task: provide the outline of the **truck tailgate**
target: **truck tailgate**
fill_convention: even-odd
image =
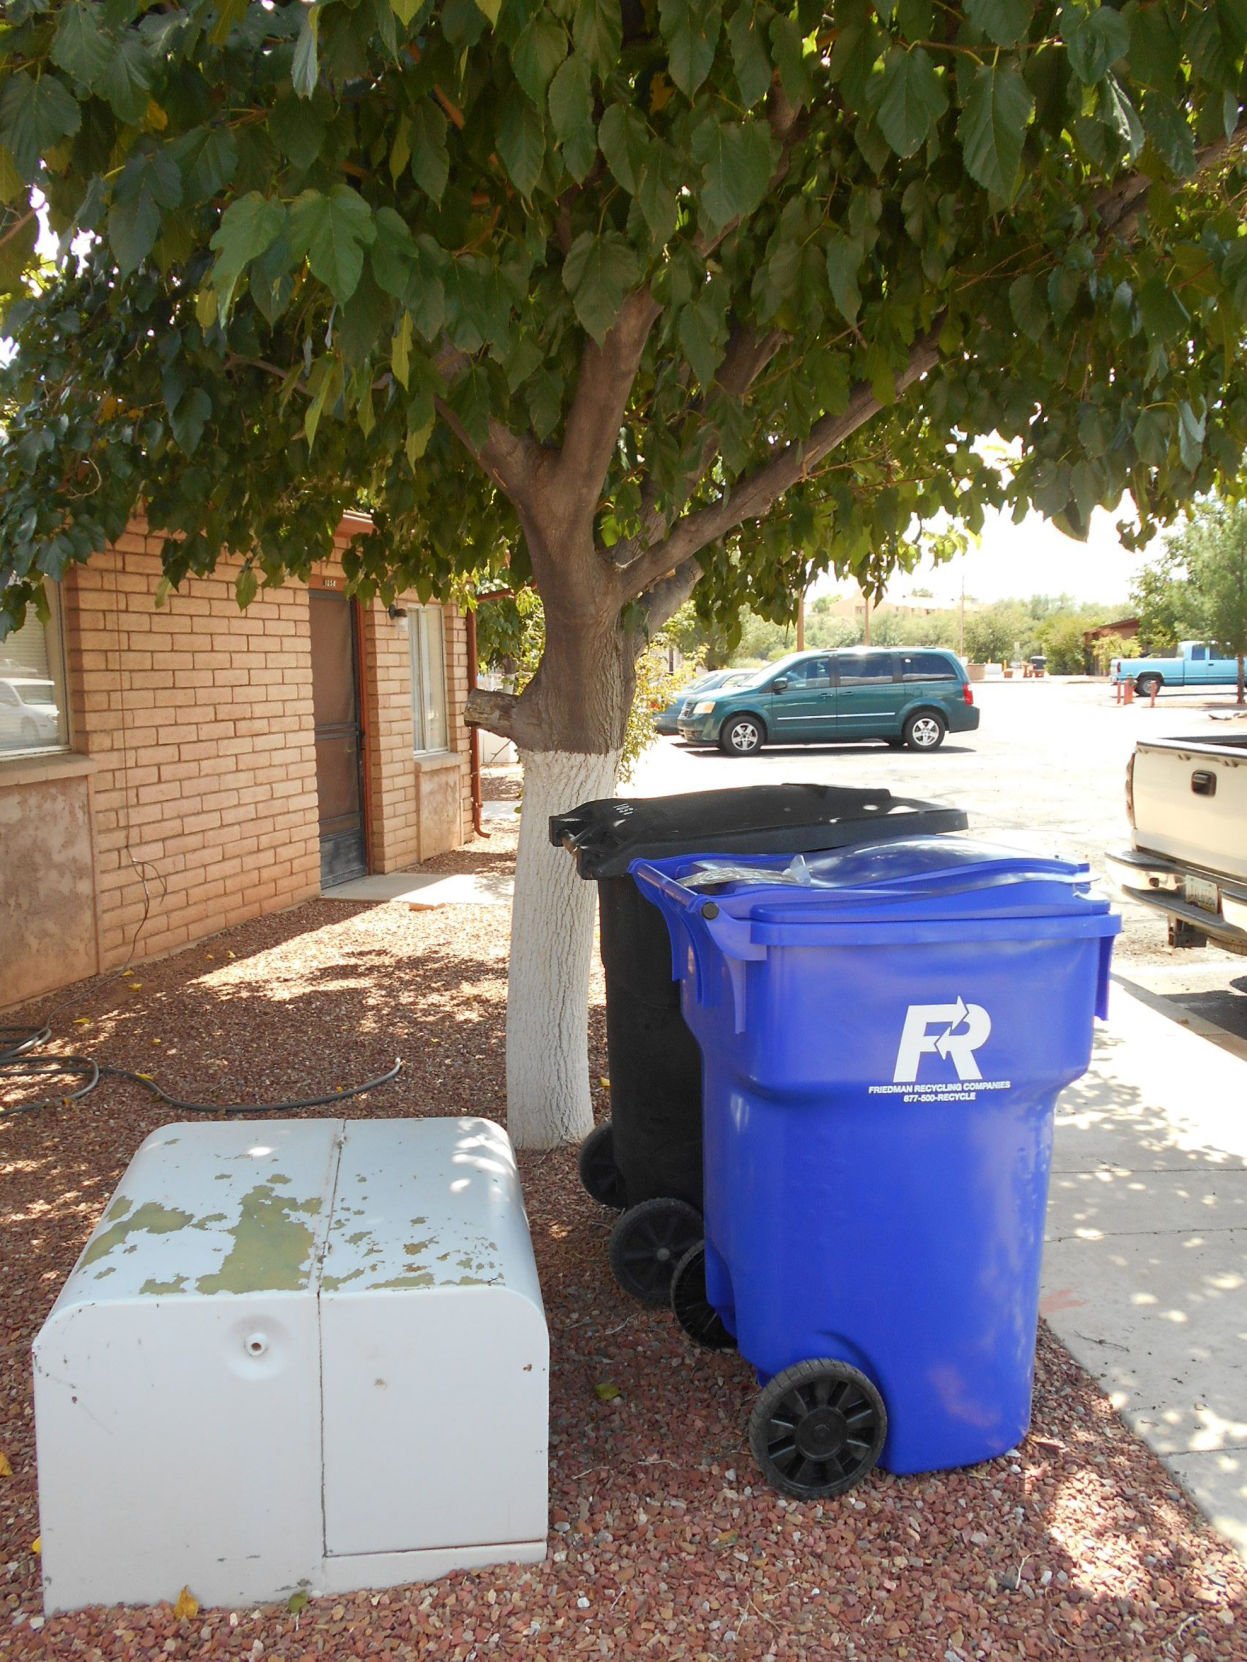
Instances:
[[[1242,881],[1247,881],[1247,732],[1212,739],[1191,737],[1139,741],[1133,762],[1134,847],[1169,855]]]

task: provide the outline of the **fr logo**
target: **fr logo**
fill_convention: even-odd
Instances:
[[[916,1083],[922,1056],[932,1054],[951,1061],[960,1080],[977,1080],[982,1078],[974,1053],[991,1034],[991,1021],[987,1011],[979,1004],[968,1004],[959,996],[956,1004],[910,1005],[907,1010],[893,1077],[895,1083]]]

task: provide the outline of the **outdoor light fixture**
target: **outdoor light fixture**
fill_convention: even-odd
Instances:
[[[410,626],[406,609],[392,603],[387,610],[387,615],[395,624],[400,634],[406,635]]]

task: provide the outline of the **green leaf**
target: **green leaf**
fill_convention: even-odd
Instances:
[[[1142,124],[1132,102],[1115,76],[1110,74],[1101,85],[1098,103],[1098,113],[1102,122],[1116,134],[1121,143],[1126,160],[1132,161],[1143,148],[1145,136]]]
[[[1067,4],[1062,13],[1067,53],[1074,73],[1083,84],[1091,85],[1101,80],[1113,63],[1126,54],[1130,45],[1130,23],[1116,10],[1104,5],[1089,13]]]
[[[876,116],[880,129],[892,150],[899,156],[909,157],[923,145],[948,106],[947,92],[933,60],[923,48],[895,48],[889,54],[878,82]]]
[[[108,214],[108,240],[122,277],[131,275],[151,252],[160,230],[161,213],[150,192],[144,191],[128,201],[114,203]]]
[[[192,454],[199,444],[204,427],[212,412],[212,402],[207,392],[199,387],[195,387],[179,400],[175,408],[170,411],[170,427],[179,446],[188,455]]]
[[[1189,402],[1183,400],[1178,407],[1178,429],[1179,451],[1183,466],[1190,472],[1195,472],[1202,457],[1206,430],[1206,416],[1202,413],[1197,413]]]
[[[979,185],[1004,201],[1010,201],[1017,188],[1022,146],[1033,108],[1033,97],[1022,78],[1014,69],[986,66],[975,69],[958,128],[966,170]]]
[[[693,136],[691,150],[703,169],[704,187],[699,196],[699,211],[709,227],[716,230],[753,212],[765,197],[772,173],[772,140],[769,128],[764,122],[751,120],[738,124],[706,120],[698,127]]]
[[[1140,460],[1147,466],[1157,468],[1163,466],[1168,457],[1171,432],[1171,425],[1168,416],[1157,409],[1147,409],[1141,412],[1134,425],[1133,434],[1134,443]]]
[[[1196,140],[1183,111],[1170,99],[1160,94],[1148,95],[1143,107],[1142,116],[1144,130],[1155,151],[1173,173],[1180,178],[1185,178],[1195,171],[1196,159]]]
[[[659,0],[660,29],[669,51],[669,73],[674,84],[691,99],[706,78],[713,64],[721,27],[721,10],[715,0]]]
[[[311,97],[318,83],[319,75],[318,41],[320,14],[318,6],[314,4],[301,10],[298,33],[292,63],[292,83],[297,96],[306,99]]]
[[[618,0],[575,0],[573,20],[573,34],[576,50],[601,77],[605,78],[617,69],[622,42],[622,14]]]
[[[238,574],[235,581],[236,600],[240,609],[246,609],[255,597],[258,587],[258,578],[254,567],[248,562]]]
[[[993,43],[1003,48],[1017,45],[1027,35],[1033,10],[1029,0],[967,0],[966,13],[972,24]]]
[[[149,104],[152,68],[141,35],[127,31],[116,45],[105,68],[98,78],[94,90],[107,101],[118,120],[127,125],[136,125],[144,118]]]
[[[549,105],[552,128],[562,148],[565,165],[578,183],[586,177],[597,154],[593,117],[590,73],[587,63],[577,54],[566,59],[554,76],[549,93]]]
[[[237,283],[246,266],[271,246],[286,228],[286,212],[281,204],[253,191],[237,199],[228,206],[209,244],[216,256],[212,273],[212,283],[217,293],[219,312],[224,317],[228,314]]]
[[[62,11],[50,54],[52,61],[83,86],[91,89],[107,65],[117,43],[103,28],[101,8],[93,4],[84,4],[79,0]]]
[[[512,92],[504,102],[498,125],[497,136],[498,152],[515,187],[525,199],[530,197],[542,173],[546,151],[546,140],[544,126],[540,115],[527,100]]]
[[[862,250],[855,242],[839,234],[833,234],[828,241],[826,259],[828,280],[836,307],[849,324],[856,324],[861,304],[861,296],[857,275],[862,257]]]
[[[511,49],[512,64],[519,84],[534,104],[544,108],[547,88],[554,74],[567,55],[568,41],[565,29],[547,15],[538,15],[531,20],[520,33]]]
[[[80,107],[65,85],[55,75],[9,74],[0,99],[0,136],[25,180],[32,180],[38,171],[42,155],[58,141],[77,132],[81,121]]]
[[[327,287],[340,304],[345,303],[354,292],[362,273],[365,248],[375,240],[376,228],[369,203],[349,186],[336,184],[327,195],[317,190],[304,191],[291,205],[289,231],[292,250],[297,255],[306,253],[312,274]]]
[[[809,101],[812,93],[812,83],[806,62],[803,37],[798,22],[781,12],[772,19],[769,30],[773,56],[784,90],[790,101],[803,104]]]
[[[340,396],[343,385],[343,367],[336,358],[326,356],[316,361],[308,378],[308,388],[312,397],[305,415],[303,432],[310,449],[314,444],[320,421],[326,407]]]
[[[742,103],[747,110],[758,102],[770,88],[772,77],[772,66],[769,51],[760,29],[758,17],[752,9],[742,6],[731,14],[728,24],[728,35],[732,53],[734,70]]]
[[[17,168],[9,151],[0,144],[0,202],[7,204],[12,203],[27,196],[27,185]]]
[[[1033,341],[1038,341],[1047,329],[1049,318],[1049,310],[1040,286],[1032,275],[1023,275],[1014,280],[1009,289],[1009,302],[1012,319],[1020,331]]]
[[[598,142],[611,172],[620,185],[635,197],[638,191],[643,168],[652,143],[649,131],[643,118],[631,105],[613,104],[606,110],[599,125]]]
[[[675,231],[678,214],[678,203],[681,184],[674,161],[663,147],[654,145],[643,161],[635,198],[655,243],[665,245]]]
[[[428,100],[414,111],[410,122],[411,173],[417,184],[435,204],[440,203],[449,177],[449,156],[447,144],[447,120],[440,108]]]
[[[393,338],[391,349],[391,364],[395,376],[404,389],[408,388],[410,376],[410,354],[413,337],[413,328],[410,314],[403,312]]]
[[[0,212],[0,294],[20,294],[24,290],[23,278],[34,254],[39,232],[39,222],[33,213],[22,223],[14,225],[6,224],[7,215]]]
[[[598,237],[585,231],[573,242],[563,266],[563,279],[578,319],[587,332],[600,344],[617,319],[623,299],[638,275],[638,261],[635,253],[620,234],[610,232]]]
[[[726,331],[722,309],[711,293],[705,293],[698,301],[683,308],[678,318],[677,335],[695,375],[703,387],[709,388],[722,360]]]
[[[496,28],[501,9],[502,0],[474,0],[477,7],[487,19],[492,27]]]

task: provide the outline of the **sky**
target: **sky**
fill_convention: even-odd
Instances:
[[[1082,544],[1068,537],[1036,512],[1015,526],[1007,514],[989,514],[977,547],[950,564],[920,566],[913,574],[898,574],[889,586],[886,599],[901,604],[915,588],[930,589],[936,604],[955,605],[959,598],[964,575],[966,597],[983,603],[1012,598],[1026,600],[1036,595],[1069,595],[1078,603],[1100,603],[1127,611],[1130,585],[1135,574],[1156,557],[1161,547],[1159,540],[1138,554],[1122,547],[1115,528],[1118,514],[1096,509],[1087,541]],[[845,585],[830,578],[817,584],[814,593],[844,590]]]

